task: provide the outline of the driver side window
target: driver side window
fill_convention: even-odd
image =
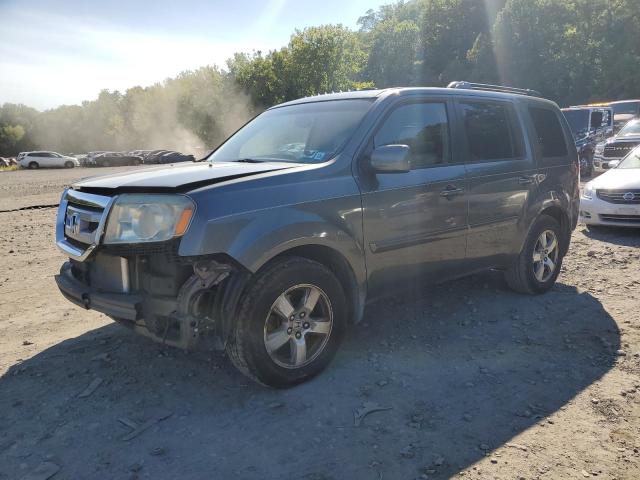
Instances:
[[[390,114],[374,137],[374,147],[397,144],[410,146],[410,157],[412,169],[418,169],[436,165],[448,163],[451,157],[450,139],[446,104],[437,102],[429,103],[412,103],[399,106]]]

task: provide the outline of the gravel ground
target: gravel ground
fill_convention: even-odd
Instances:
[[[5,253],[0,263],[0,479],[79,479],[145,478],[334,479],[438,479],[456,477],[479,479],[639,479],[640,470],[640,230],[588,230],[579,225],[556,288],[544,296],[528,297],[509,292],[498,272],[489,272],[369,306],[362,324],[352,329],[335,360],[326,372],[307,384],[285,391],[266,389],[244,379],[221,354],[202,351],[189,354],[159,346],[110,322],[105,316],[75,307],[60,296],[52,278],[64,258],[53,246],[54,208],[1,212],[0,250]],[[43,197],[55,203],[63,185],[86,173],[86,169],[0,173],[0,211],[10,205],[34,206]]]
[[[63,189],[73,182],[82,178],[120,172],[138,168],[152,168],[152,166],[144,166],[136,167],[129,166],[125,167],[93,168],[84,167],[69,169],[18,170],[14,171],[0,172],[0,212],[15,209],[43,205],[57,204]]]

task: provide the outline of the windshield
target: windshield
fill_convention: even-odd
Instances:
[[[616,168],[627,169],[640,169],[640,147],[633,150],[620,162]]]
[[[631,114],[635,115],[638,111],[638,102],[626,102],[624,103],[618,103],[611,105],[612,109],[613,109],[614,115],[623,114]]]
[[[619,131],[618,136],[640,136],[640,121],[633,121],[628,123]]]
[[[571,128],[573,134],[577,137],[581,133],[583,134],[587,132],[589,125],[589,110],[563,110],[563,113],[569,124]]]
[[[209,156],[208,161],[280,161],[302,163],[319,163],[328,160],[334,156],[354,131],[370,107],[373,100],[338,100],[294,105],[268,110],[254,119],[235,134],[213,153]]]

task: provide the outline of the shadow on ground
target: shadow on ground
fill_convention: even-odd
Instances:
[[[285,392],[256,386],[236,372],[225,357],[204,352],[187,355],[179,351],[162,348],[114,324],[61,343],[12,367],[0,380],[0,478],[18,478],[45,460],[60,466],[56,478],[251,478],[341,479],[416,478],[425,473],[431,478],[448,478],[560,408],[613,367],[620,334],[613,320],[593,297],[561,284],[545,296],[529,297],[506,292],[499,274],[489,273],[431,288],[421,299],[413,295],[371,305],[362,324],[352,329],[336,360],[325,373],[309,383]],[[358,427],[354,423],[354,411],[368,402],[391,409],[369,414]],[[148,420],[167,416],[171,416],[154,424],[131,440],[122,440],[132,429],[123,423],[142,425]],[[103,381],[88,397],[77,396],[98,377]]]
[[[606,243],[611,243],[622,246],[633,247],[640,246],[640,229],[636,228],[608,227],[597,227],[592,226],[587,228],[583,226],[582,231],[586,237]]]

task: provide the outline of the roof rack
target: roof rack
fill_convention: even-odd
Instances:
[[[463,81],[454,81],[448,84],[447,88],[466,89],[488,91],[493,91],[507,93],[511,93],[531,96],[542,97],[541,93],[535,90],[527,89],[523,89],[512,87],[498,85],[475,83]]]

